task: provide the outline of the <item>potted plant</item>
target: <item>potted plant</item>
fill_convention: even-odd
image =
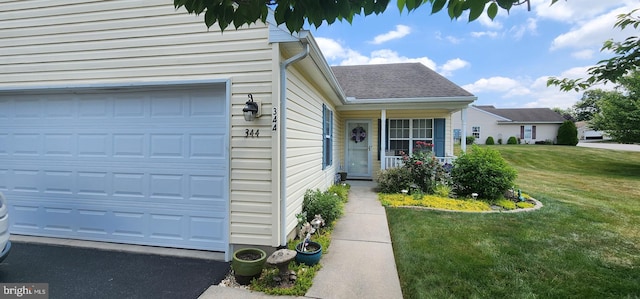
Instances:
[[[295,248],[297,253],[295,258],[297,263],[303,263],[309,266],[312,266],[318,263],[321,258],[322,252],[322,247],[319,243],[305,239],[305,241],[298,243]]]
[[[314,219],[310,222],[305,223],[306,231],[305,229],[306,236],[303,241],[297,244],[295,248],[297,253],[296,258],[297,263],[303,263],[309,266],[312,266],[318,263],[321,257],[322,253],[322,246],[318,243],[311,240],[311,235],[317,231],[320,227],[325,225],[325,222],[321,216],[322,215],[315,215]]]
[[[242,285],[246,285],[250,283],[252,279],[257,278],[260,276],[267,257],[266,252],[257,248],[243,248],[234,252],[231,266],[233,270],[234,276],[237,282]]]

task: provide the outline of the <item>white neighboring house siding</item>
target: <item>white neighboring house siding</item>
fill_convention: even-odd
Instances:
[[[557,132],[560,126],[559,122],[550,124],[548,123],[511,123],[509,124],[504,124],[500,126],[501,131],[503,134],[503,144],[506,144],[508,138],[512,136],[517,138],[521,138],[521,126],[536,126],[536,137],[527,141],[530,143],[534,143],[537,141],[541,141],[550,140],[555,142],[557,138]],[[525,143],[526,141],[522,139],[521,143]],[[497,142],[497,138],[495,141]]]
[[[301,211],[304,194],[309,189],[319,189],[324,191],[334,183],[334,175],[340,162],[338,147],[339,129],[339,117],[335,107],[323,100],[323,96],[316,86],[300,73],[295,64],[287,69],[287,99],[288,103],[287,118],[287,195],[286,232],[290,233],[295,227],[297,223],[295,215]],[[333,164],[323,170],[323,102],[333,111]]]
[[[514,136],[519,137],[519,125],[518,128],[518,135],[506,135],[510,129],[505,130],[505,126],[498,126],[498,120],[507,120],[501,117],[485,112],[473,107],[469,107],[467,110],[467,122],[466,134],[468,136],[472,136],[472,127],[480,127],[480,138],[473,141],[477,144],[485,144],[486,140],[489,136],[493,137],[496,144],[501,137],[505,145],[509,136]],[[457,112],[452,115],[454,129],[462,129],[461,120],[461,112]],[[463,143],[466,137],[466,136],[462,136]]]
[[[273,214],[272,173],[272,146],[276,139],[272,137],[269,117],[264,117],[253,123],[244,122],[241,111],[249,93],[262,102],[263,110],[268,114],[271,109],[272,94],[278,89],[272,85],[275,76],[274,49],[268,42],[268,30],[264,24],[256,24],[236,30],[230,28],[221,34],[216,24],[208,30],[203,23],[203,16],[188,15],[183,8],[175,10],[170,0],[122,1],[57,0],[53,1],[0,1],[0,90],[86,86],[113,86],[155,82],[174,83],[200,81],[231,81],[231,127],[230,154],[231,158],[230,191],[230,243],[263,245],[270,246],[277,243],[277,217]],[[244,138],[245,128],[260,129],[260,138]]]

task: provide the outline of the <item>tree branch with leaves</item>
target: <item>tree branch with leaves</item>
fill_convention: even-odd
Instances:
[[[560,87],[561,91],[569,91],[573,90],[577,91],[584,90],[596,84],[605,83],[618,83],[620,79],[632,72],[640,70],[640,38],[637,36],[631,36],[621,42],[616,42],[612,40],[607,40],[603,45],[600,51],[611,51],[614,55],[614,57],[600,61],[594,66],[588,69],[588,78],[571,79],[565,78],[561,79],[554,77],[550,77],[547,82],[547,86],[555,85]],[[636,15],[640,9],[635,9],[628,13],[618,15],[618,20],[613,27],[622,30],[628,27],[632,27],[637,30],[640,25],[640,17]]]
[[[183,7],[190,13],[198,15],[204,14],[204,22],[208,28],[217,23],[221,30],[225,30],[231,23],[236,29],[244,25],[249,25],[259,21],[266,22],[267,17],[270,9],[274,10],[274,15],[277,25],[285,24],[290,32],[298,32],[303,29],[306,22],[317,28],[325,23],[332,24],[337,20],[351,23],[355,15],[381,14],[388,8],[390,0],[240,0],[174,0],[174,5],[177,9]],[[456,19],[462,16],[464,12],[468,11],[468,21],[474,21],[485,12],[489,18],[494,19],[500,9],[508,11],[514,6],[525,4],[530,8],[529,0],[397,0],[397,7],[400,12],[406,11],[411,12],[426,4],[431,4],[431,15],[446,9],[451,19]],[[551,0],[552,4],[559,0]]]

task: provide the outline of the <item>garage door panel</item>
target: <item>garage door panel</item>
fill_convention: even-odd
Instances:
[[[190,88],[160,91],[138,88],[100,94],[77,92],[73,94],[0,95],[0,189],[9,196],[13,232],[34,235],[212,250],[226,251],[228,239],[228,191],[229,177],[227,105],[223,85],[204,88]]]

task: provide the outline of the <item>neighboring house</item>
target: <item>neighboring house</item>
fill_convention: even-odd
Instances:
[[[597,131],[590,128],[588,122],[584,121],[580,121],[575,123],[577,129],[578,135],[579,140],[595,140],[610,139],[606,134],[605,132],[601,131]]]
[[[565,120],[560,114],[548,108],[515,108],[503,109],[492,106],[479,106],[471,105],[466,111],[466,136],[475,136],[475,143],[484,144],[490,135],[497,145],[500,138],[505,145],[509,137],[515,137],[519,139],[521,143],[532,144],[538,141],[556,141],[558,129]],[[461,112],[456,112],[453,117],[454,127],[454,133],[462,137],[458,132],[462,131]]]
[[[335,182],[337,172],[346,170],[350,178],[372,179],[376,171],[399,159],[399,151],[410,152],[416,141],[432,141],[436,155],[444,158],[453,154],[451,114],[471,104],[476,97],[420,64],[329,67],[313,37],[305,31],[293,35],[271,22],[220,32],[213,27],[207,31],[200,18],[178,11],[165,1],[86,1],[25,1],[0,3],[0,176],[0,190],[7,196],[11,217],[11,233],[19,234],[226,252],[227,260],[236,245],[278,246],[286,244],[297,224],[295,214],[300,212],[304,193],[308,189],[325,189]],[[258,106],[257,119],[248,122],[243,115],[250,95]]]

